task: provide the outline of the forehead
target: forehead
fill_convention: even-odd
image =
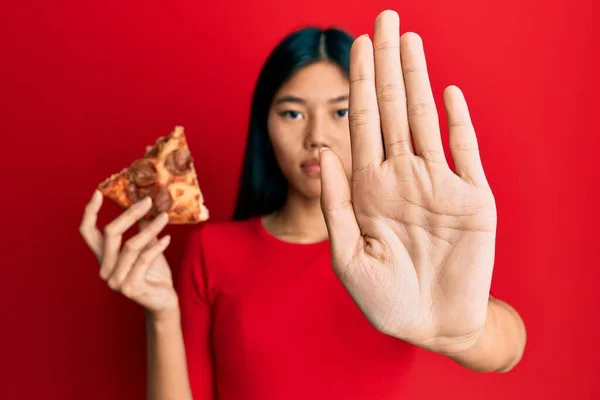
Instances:
[[[348,79],[341,68],[334,64],[326,61],[322,61],[306,66],[291,77],[279,90],[278,96],[291,95],[302,98],[308,101],[318,102],[322,101],[325,102],[333,98],[349,94],[349,83]]]

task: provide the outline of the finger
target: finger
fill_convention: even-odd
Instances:
[[[378,16],[375,23],[374,42],[375,76],[376,90],[385,147],[385,155],[388,159],[397,156],[413,153],[407,114],[406,103],[406,93],[401,71],[400,42],[399,32],[400,24],[398,13],[391,11],[385,11]]]
[[[158,257],[162,255],[170,243],[171,238],[168,234],[149,247],[142,253],[126,277],[121,286],[121,292],[127,296],[133,296],[135,290],[140,287],[140,283],[144,278],[149,268]]]
[[[352,46],[350,64],[350,85],[349,120],[352,154],[352,163],[355,170],[359,170],[375,165],[380,165],[383,160],[383,144],[381,136],[379,113],[374,82],[374,65],[372,44],[368,36],[364,35],[355,40]]]
[[[108,283],[110,287],[116,290],[121,284],[129,272],[131,267],[138,257],[149,244],[168,223],[168,216],[166,213],[162,213],[156,218],[142,231],[127,241],[124,246],[116,266],[108,279]]]
[[[96,190],[88,204],[86,205],[83,217],[79,229],[81,235],[88,246],[96,256],[96,257],[100,259],[102,252],[103,240],[101,232],[97,227],[97,219],[98,213],[102,205],[103,197],[100,191]]]
[[[426,161],[437,163],[447,163],[444,153],[441,139],[438,116],[427,70],[426,61],[421,38],[416,33],[406,33],[401,38],[401,60],[403,68],[403,74],[407,95],[407,115],[415,147],[415,152]]]
[[[449,144],[455,167],[456,174],[476,185],[488,185],[484,171],[480,156],[477,139],[465,98],[461,90],[455,86],[449,86],[444,92],[444,103],[448,118],[449,132]]]
[[[139,227],[139,231],[143,231],[144,230],[151,224],[152,220],[147,218],[141,219],[138,225]],[[149,245],[154,244],[157,240],[156,236],[154,239],[149,242]]]
[[[152,203],[150,197],[148,197],[132,206],[105,227],[103,259],[100,271],[100,275],[102,279],[106,280],[111,274],[116,264],[122,239],[122,234],[133,225],[141,218],[149,212]]]
[[[140,221],[140,233],[135,236],[131,238],[130,242],[132,246],[137,247],[139,246],[146,247],[154,241],[156,241],[156,237],[165,227],[169,222],[169,214],[163,212],[156,217],[152,220],[147,220],[147,219]]]
[[[321,206],[325,219],[329,236],[334,268],[339,275],[346,275],[346,269],[352,259],[361,238],[361,232],[358,225],[351,200],[351,193],[349,183],[340,159],[334,152],[328,149],[323,149],[320,156],[321,172]]]
[[[150,225],[152,221],[151,219],[144,218],[139,221],[139,227],[140,231],[146,229],[146,227]]]

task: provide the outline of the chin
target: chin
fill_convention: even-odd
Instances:
[[[296,186],[296,191],[301,195],[306,198],[310,199],[315,198],[320,198],[321,194],[321,184],[320,179],[312,179],[308,181],[301,182],[301,184]]]

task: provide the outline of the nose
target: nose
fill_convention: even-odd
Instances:
[[[307,125],[307,129],[305,137],[305,142],[304,144],[307,149],[319,149],[325,146],[329,147],[328,144],[327,134],[328,130],[327,124],[328,122],[326,116],[322,115],[313,115],[310,119]]]

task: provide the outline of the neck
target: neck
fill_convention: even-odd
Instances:
[[[277,212],[265,217],[263,222],[266,229],[275,236],[283,240],[300,243],[314,243],[327,239],[328,235],[321,207],[319,198],[307,198],[294,191],[290,191],[286,202],[283,208]]]

